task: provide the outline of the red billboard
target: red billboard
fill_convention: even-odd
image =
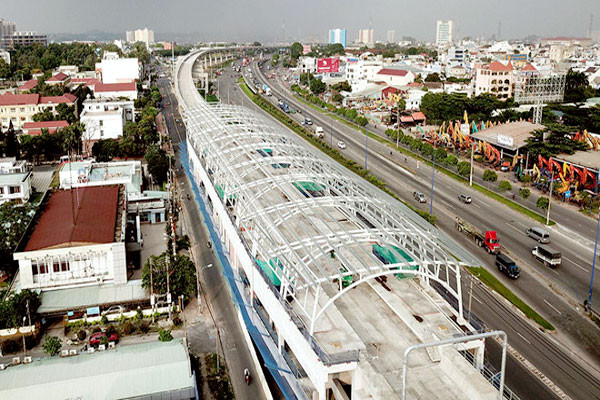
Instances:
[[[322,58],[317,60],[317,72],[321,73],[324,72],[339,72],[339,59],[337,58]]]

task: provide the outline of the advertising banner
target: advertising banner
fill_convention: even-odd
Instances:
[[[317,72],[321,73],[326,72],[339,72],[339,59],[337,58],[323,58],[317,60]]]

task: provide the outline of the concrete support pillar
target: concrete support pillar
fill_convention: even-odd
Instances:
[[[278,332],[277,336],[278,338],[278,350],[281,355],[283,350],[284,349],[285,343],[285,341],[281,334]]]
[[[485,348],[483,344],[483,342],[481,346],[480,346],[476,349],[475,360],[476,365],[475,365],[477,369],[482,370],[484,367],[484,360]]]

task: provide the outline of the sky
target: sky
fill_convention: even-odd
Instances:
[[[424,41],[434,41],[436,19],[452,19],[456,22],[455,36],[490,37],[497,33],[501,21],[501,39],[521,38],[532,34],[542,36],[587,36],[590,23],[590,15],[594,14],[593,30],[600,30],[600,0],[335,0],[77,0],[0,0],[0,18],[16,22],[18,30],[31,30],[51,34],[69,33],[74,34],[95,31],[114,33],[124,37],[126,30],[147,27],[154,30],[156,41],[169,40],[176,34],[191,34],[198,41],[271,41],[309,39],[326,41],[328,28],[347,28],[349,41],[357,40],[359,28],[373,27],[375,40],[385,40],[387,30],[394,30],[396,41],[405,35]]]

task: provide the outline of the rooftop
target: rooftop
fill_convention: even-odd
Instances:
[[[26,180],[31,174],[31,172],[25,172],[23,173],[16,173],[0,174],[0,186],[7,185],[18,185]]]
[[[108,92],[129,91],[136,91],[136,82],[130,82],[128,83],[96,83],[94,91],[97,92]]]
[[[376,74],[381,75],[401,76],[405,76],[409,73],[408,72],[407,70],[394,69],[390,68],[383,68]]]
[[[55,399],[84,399],[88,400],[101,399],[150,398],[151,394],[180,392],[182,396],[173,398],[193,398],[195,386],[187,351],[182,340],[176,340],[169,342],[155,341],[132,345],[120,345],[114,349],[67,357],[48,357],[26,364],[11,366],[0,373],[0,397],[16,399],[34,398]]]
[[[506,65],[498,61],[493,61],[493,62],[483,67],[485,69],[487,69],[491,71],[497,71],[495,72],[504,71],[512,71],[513,69],[511,62],[509,61]]]
[[[36,105],[41,103],[44,104],[52,103],[56,104],[65,103],[73,103],[77,98],[75,95],[68,93],[61,96],[56,96],[42,97],[38,94],[10,94],[0,95],[0,106],[25,105]]]
[[[473,137],[479,140],[484,140],[493,145],[511,150],[515,150],[522,147],[526,144],[526,139],[528,139],[534,131],[545,128],[545,125],[531,123],[526,121],[519,121],[497,125],[473,134]],[[505,141],[504,143],[499,143],[498,136],[501,136],[500,142],[502,140],[502,136],[512,139],[512,146]]]
[[[25,251],[32,251],[51,248],[69,247],[93,244],[112,243],[115,237],[116,221],[119,196],[119,186],[113,185],[110,186],[86,187],[77,189],[56,191],[52,195],[36,226],[26,246]]]
[[[577,165],[588,168],[588,169],[598,171],[598,168],[600,168],[600,152],[594,151],[576,151],[573,155],[565,154],[561,154],[553,158],[564,160]]]
[[[22,85],[17,88],[22,91],[30,90],[38,86],[38,80],[36,79],[32,79],[27,81]]]
[[[70,77],[68,75],[62,72],[59,72],[47,80],[46,82],[61,82],[66,80]]]

